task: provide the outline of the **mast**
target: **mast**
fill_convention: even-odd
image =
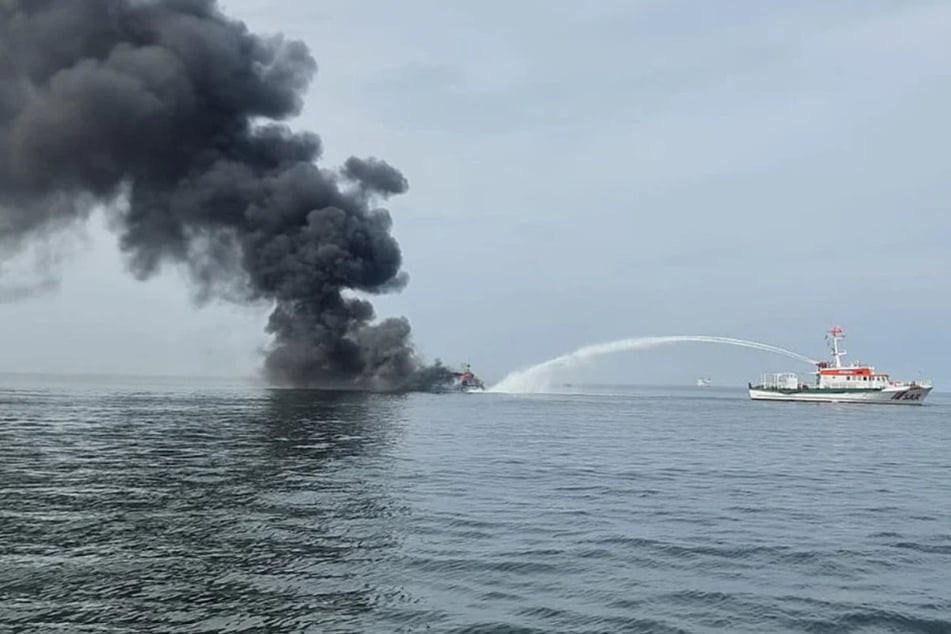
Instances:
[[[839,341],[844,337],[843,330],[838,326],[834,324],[831,329],[827,332],[826,339],[830,341],[830,345],[833,359],[833,368],[842,368],[841,357],[847,354],[844,350],[839,350]]]

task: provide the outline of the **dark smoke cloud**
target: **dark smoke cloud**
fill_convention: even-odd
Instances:
[[[35,238],[86,219],[96,204],[110,204],[121,246],[135,275],[145,280],[167,262],[185,262],[203,297],[276,302],[267,327],[275,339],[264,366],[271,380],[284,385],[385,390],[419,388],[451,378],[442,366],[423,367],[412,349],[410,325],[404,318],[375,322],[370,302],[344,294],[349,290],[372,294],[397,290],[406,284],[400,248],[390,233],[391,218],[377,203],[409,188],[403,174],[380,159],[351,158],[336,172],[317,167],[322,145],[315,134],[294,132],[282,122],[298,114],[317,65],[302,42],[250,34],[244,25],[223,15],[214,0],[0,0],[0,240],[4,249],[17,249]]]

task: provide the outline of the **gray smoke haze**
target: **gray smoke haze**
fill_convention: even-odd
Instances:
[[[19,301],[54,291],[59,287],[58,281],[54,279],[47,279],[38,282],[27,284],[0,284],[0,303]]]
[[[426,389],[418,383],[447,381],[449,372],[440,366],[423,367],[413,350],[409,322],[390,318],[376,324],[370,302],[343,294],[347,289],[370,294],[400,290],[406,283],[400,248],[391,234],[390,214],[376,204],[409,188],[403,174],[380,159],[351,158],[337,171],[320,168],[321,142],[315,134],[294,132],[281,122],[300,113],[303,95],[318,67],[302,42],[250,34],[244,25],[223,15],[214,0],[2,0],[0,10],[0,247],[9,251],[86,219],[96,205],[107,204],[133,274],[145,280],[168,261],[185,263],[202,296],[241,301],[271,300],[277,304],[266,328],[275,338],[265,361],[266,376],[280,385],[380,390]]]

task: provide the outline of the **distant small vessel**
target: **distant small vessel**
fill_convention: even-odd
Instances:
[[[841,358],[847,353],[839,348],[839,342],[844,336],[841,327],[834,325],[826,334],[831,350],[832,362],[817,361],[817,371],[812,373],[816,378],[811,382],[802,381],[796,373],[776,373],[763,375],[759,385],[748,384],[750,399],[757,400],[824,402],[844,402],[886,404],[921,405],[933,388],[930,381],[900,381],[890,379],[889,374],[876,373],[873,366],[860,364],[843,365]]]
[[[696,382],[697,387],[708,387],[712,385],[712,380],[707,377],[699,377]]]
[[[453,372],[454,379],[455,379],[451,389],[455,391],[467,392],[478,391],[485,391],[485,384],[472,372],[470,364],[465,363],[461,372]]]

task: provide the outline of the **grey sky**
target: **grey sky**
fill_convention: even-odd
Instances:
[[[383,157],[406,173],[411,190],[390,203],[411,283],[403,293],[375,300],[379,315],[408,315],[421,351],[453,363],[467,359],[490,378],[586,344],[634,335],[705,334],[750,338],[822,356],[822,331],[835,319],[847,329],[849,349],[895,375],[929,374],[945,390],[951,380],[948,270],[951,125],[951,4],[935,2],[744,3],[644,2],[314,3],[229,0],[223,6],[255,31],[284,33],[307,42],[321,66],[303,114],[293,125],[321,134],[328,163],[337,165],[350,155]],[[2,370],[234,375],[251,373],[258,365],[267,310],[217,304],[194,310],[184,277],[173,269],[144,284],[126,274],[112,236],[96,217],[82,239],[62,239],[36,255],[60,282],[57,289],[33,270],[31,254],[4,265],[0,299],[33,282],[45,291],[27,300],[3,302]],[[627,355],[604,363],[586,377],[614,381],[689,381],[699,374],[742,383],[763,371],[791,367],[783,358],[696,345]]]

